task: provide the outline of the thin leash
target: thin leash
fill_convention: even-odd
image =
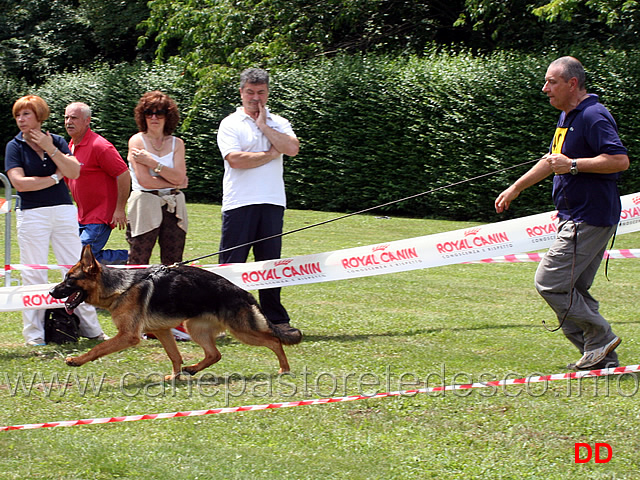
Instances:
[[[180,266],[184,265],[240,248],[246,247],[261,242],[284,236],[347,218],[381,208],[434,193],[441,190],[454,187],[459,185],[502,173],[517,168],[540,161],[542,157],[534,160],[530,160],[522,163],[494,171],[456,182],[427,191],[382,204],[355,212],[347,214],[331,219],[282,233],[263,238],[249,242],[195,258],[191,260],[179,262],[171,266]]]
[[[543,327],[548,331],[552,333],[562,328],[563,324],[564,324],[573,305],[575,286],[575,270],[577,254],[578,240],[578,233],[579,225],[574,222],[573,225],[573,253],[570,282],[571,287],[569,293],[569,304],[561,319],[560,319],[558,327],[552,329],[547,326],[544,318],[542,321]],[[605,264],[605,278],[610,281],[608,274],[609,255],[606,257]],[[617,231],[617,227],[613,234],[609,250],[613,249]],[[572,218],[571,210],[569,208],[570,214]],[[563,194],[566,202],[566,195]]]
[[[578,241],[578,236],[579,224],[573,219],[573,215],[567,196],[564,182],[562,182],[562,191],[563,199],[571,220],[573,223],[573,252],[571,269],[569,299],[569,304],[560,321],[558,326],[552,329],[547,326],[545,320],[542,320],[543,327],[550,332],[554,332],[562,328],[573,305],[575,286],[575,271],[577,255]],[[609,256],[607,256],[605,263],[605,277],[609,282],[608,269]],[[612,237],[610,249],[612,249],[615,241],[617,228]]]

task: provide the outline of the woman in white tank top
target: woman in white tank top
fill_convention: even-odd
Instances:
[[[187,218],[185,198],[181,190],[189,185],[186,173],[185,150],[183,140],[172,135],[179,122],[180,117],[176,103],[167,95],[159,91],[151,91],[142,96],[134,110],[134,114],[139,131],[129,139],[128,161],[132,180],[132,191],[128,201],[128,214],[127,239],[130,245],[129,264],[148,264],[156,241],[160,247],[161,263],[168,265],[182,261],[187,229]]]

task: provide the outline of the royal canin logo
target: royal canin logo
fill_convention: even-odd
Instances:
[[[558,215],[557,210],[550,215],[551,222],[549,223],[526,228],[526,234],[530,237],[538,237],[555,233],[557,233],[558,227],[557,223]]]
[[[30,295],[23,295],[22,300],[23,306],[29,308],[46,306],[53,305],[64,305],[64,301],[52,297],[48,294],[32,294]]]
[[[624,209],[622,209],[620,219],[622,220],[626,220],[640,217],[640,203],[640,196],[637,196],[632,199],[632,201],[636,206]]]
[[[480,235],[481,227],[465,230],[463,239],[449,241],[437,244],[436,246],[438,253],[446,254],[485,247],[498,244],[511,242],[507,232],[501,232],[485,235]]]
[[[274,281],[297,277],[323,274],[320,262],[310,263],[299,265],[290,265],[293,259],[285,259],[276,262],[276,267],[262,270],[258,270],[242,273],[242,280],[245,284],[249,284],[267,281]]]
[[[394,250],[390,248],[392,244],[384,244],[372,247],[372,253],[367,255],[346,257],[341,260],[341,264],[345,270],[350,270],[355,268],[370,267],[376,267],[398,262],[418,259],[419,257],[415,247],[398,249]]]
[[[294,259],[280,259],[275,262],[275,266],[287,265],[294,261],[292,260]]]

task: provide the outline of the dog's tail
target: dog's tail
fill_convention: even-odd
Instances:
[[[275,337],[278,338],[283,345],[294,345],[299,344],[302,340],[302,332],[298,329],[290,326],[290,325],[286,323],[284,324],[271,324],[271,329]]]

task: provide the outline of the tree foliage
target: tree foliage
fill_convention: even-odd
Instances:
[[[249,65],[258,65],[269,68],[292,64],[312,57],[339,51],[361,52],[401,50],[419,52],[430,42],[444,36],[450,30],[462,4],[462,0],[421,2],[417,0],[330,0],[315,3],[304,0],[206,0],[197,2],[190,0],[155,0],[150,2],[150,16],[143,24],[147,31],[142,42],[153,40],[158,43],[158,60],[179,56],[196,77],[214,81],[215,76],[228,69],[236,71]]]
[[[474,51],[489,52],[497,48],[532,52],[564,48],[579,43],[623,44],[635,42],[639,9],[637,0],[431,0],[330,0],[315,3],[303,0],[86,0],[0,0],[0,71],[37,85],[53,73],[67,71],[96,62],[118,63],[155,57],[160,62],[170,59],[194,77],[203,91],[229,81],[229,77],[250,64],[274,70],[320,56],[329,56],[341,53],[370,53],[421,54],[436,45],[442,47],[470,48]]]
[[[487,45],[493,47],[526,50],[533,50],[540,47],[549,46],[558,48],[569,47],[578,43],[610,45],[620,46],[634,44],[638,34],[638,27],[640,20],[640,2],[635,0],[465,0],[465,4],[455,25],[470,25],[476,35],[472,43],[477,46]]]
[[[534,9],[533,13],[542,17],[550,21],[555,21],[559,19],[570,21],[576,13],[585,7],[597,15],[599,20],[611,25],[618,25],[630,22],[640,14],[640,3],[636,0],[553,0]]]
[[[533,52],[551,47],[558,49],[567,48],[581,43],[610,44],[616,39],[614,31],[610,28],[581,1],[577,2],[570,15],[554,16],[552,22],[544,21],[552,19],[540,14],[545,7],[545,0],[465,0],[465,7],[455,25],[470,25],[476,35],[473,43],[481,47],[514,49]],[[567,0],[559,0],[561,4]]]
[[[108,61],[130,61],[136,58],[137,25],[147,16],[148,12],[145,0],[1,0],[0,8],[0,72],[25,80],[30,83],[40,83],[51,74],[87,65],[97,60]]]
[[[487,53],[499,49],[532,52],[565,50],[578,44],[621,45],[619,30],[626,32],[626,42],[634,42],[637,8],[635,0],[494,0],[436,0],[428,2],[413,0],[330,0],[315,3],[301,0],[154,0],[149,2],[150,17],[141,24],[144,32],[139,44],[157,43],[157,61],[162,62],[169,59],[181,65],[205,89],[228,82],[240,70],[249,66],[259,66],[273,70],[289,67],[314,58],[345,53],[366,53],[423,54],[434,48],[455,48]]]
[[[16,132],[10,108],[17,97],[29,93],[41,94],[53,108],[46,129],[63,134],[62,112],[69,101],[85,101],[93,107],[94,127],[125,153],[127,140],[136,130],[131,111],[141,95],[150,89],[161,89],[176,98],[185,119],[177,133],[186,141],[190,201],[220,201],[222,164],[215,138],[217,125],[238,103],[237,72],[248,66],[263,66],[273,73],[271,108],[290,119],[303,144],[299,155],[288,160],[285,175],[290,207],[351,212],[459,181],[538,157],[546,149],[557,114],[540,92],[545,67],[558,53],[576,55],[586,65],[591,93],[598,93],[617,118],[623,140],[633,155],[640,133],[634,110],[638,96],[634,89],[640,79],[640,56],[635,45],[638,3],[630,0],[450,0],[335,0],[314,4],[300,0],[168,0],[118,0],[0,0],[0,124],[0,138],[5,144]],[[490,218],[492,198],[521,172],[507,172],[392,207],[387,213],[479,220]],[[514,216],[550,208],[548,189],[543,184],[525,191]],[[635,163],[622,179],[623,194],[640,189]],[[610,48],[621,42],[612,32],[621,32],[625,48]],[[156,63],[140,61],[155,50]]]
[[[490,220],[495,217],[493,199],[547,150],[558,114],[541,91],[547,64],[556,57],[552,54],[530,55],[500,52],[483,55],[460,51],[445,52],[433,50],[422,55],[358,54],[322,57],[280,70],[272,76],[270,110],[289,118],[302,144],[299,155],[285,160],[285,181],[290,208],[337,211],[356,211],[435,189],[434,193],[380,210],[383,214],[447,218],[463,220]],[[41,95],[50,105],[53,113],[43,128],[64,135],[63,114],[66,103],[81,100],[93,107],[93,127],[126,155],[127,139],[137,131],[132,112],[139,97],[148,90],[161,89],[176,99],[184,118],[198,93],[196,83],[184,80],[181,69],[175,66],[142,64],[93,67],[89,70],[55,75],[39,87],[28,91]],[[215,139],[219,122],[239,104],[236,80],[212,96],[202,97],[187,129],[183,122],[176,134],[185,140],[189,185],[186,193],[190,201],[220,202],[223,164]],[[640,127],[636,119],[637,85],[640,80],[640,51],[586,50],[576,49],[566,52],[582,59],[587,69],[588,91],[596,93],[617,119],[622,140],[632,154],[640,148]],[[551,209],[550,185],[548,180],[526,190],[516,206],[502,217],[521,216]],[[621,179],[621,193],[640,191],[640,166],[635,161]],[[0,93],[21,94],[25,85],[9,83]],[[15,122],[5,124],[10,127],[5,143],[16,132]],[[515,169],[503,170],[529,161]]]
[[[534,14],[550,22],[566,21],[572,21],[578,16],[589,18],[595,17],[597,21],[606,25],[611,33],[611,41],[617,45],[634,44],[640,32],[639,28],[640,22],[640,3],[636,0],[553,0],[533,10]]]

